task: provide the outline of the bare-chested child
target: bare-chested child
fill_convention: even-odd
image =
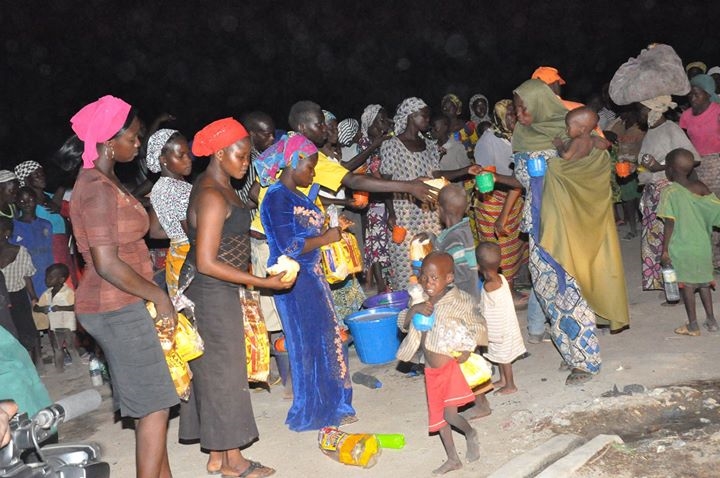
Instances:
[[[484,285],[481,293],[480,306],[481,312],[486,321],[488,333],[488,351],[485,355],[488,360],[498,364],[500,371],[500,380],[492,384],[497,388],[495,393],[504,394],[511,394],[517,391],[513,376],[512,362],[527,352],[524,344],[516,314],[511,291],[506,279],[499,271],[501,256],[500,248],[496,243],[482,242],[477,247],[476,252],[479,269],[484,278]]]
[[[401,312],[398,318],[398,326],[408,333],[397,353],[398,360],[409,361],[421,347],[426,361],[425,376],[430,432],[439,432],[448,459],[432,474],[442,474],[462,468],[463,464],[458,455],[453,441],[452,427],[464,434],[467,442],[466,460],[470,463],[479,459],[479,448],[477,431],[458,412],[458,408],[473,401],[474,396],[459,366],[476,346],[478,336],[484,331],[483,320],[471,296],[452,285],[454,278],[454,266],[452,256],[442,252],[431,252],[423,261],[420,273],[420,281],[428,300]],[[419,332],[413,324],[413,316],[418,313],[427,316],[434,315],[435,319],[429,331]]]
[[[574,109],[567,113],[565,118],[566,128],[566,133],[570,139],[567,143],[563,142],[561,138],[557,137],[553,140],[553,144],[557,149],[559,154],[563,159],[572,160],[583,158],[589,155],[593,148],[605,150],[609,148],[610,144],[607,140],[599,136],[591,134],[597,126],[599,119],[598,114],[589,107],[583,106]]]
[[[705,184],[691,177],[695,162],[693,154],[684,148],[676,148],[666,155],[666,176],[672,183],[661,192],[657,215],[664,221],[664,235],[661,262],[664,266],[672,266],[675,270],[688,320],[686,324],[675,329],[676,334],[690,336],[700,336],[700,329],[697,322],[695,292],[699,292],[700,298],[706,314],[704,325],[707,330],[713,332],[718,331],[718,323],[714,316],[711,291],[714,287],[712,229],[720,225],[720,201]]]

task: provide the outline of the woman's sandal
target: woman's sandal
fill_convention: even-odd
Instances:
[[[340,422],[340,426],[348,425],[356,422],[359,421],[359,420],[356,415],[347,415],[342,418]]]
[[[571,372],[566,379],[566,386],[571,386],[584,384],[593,378],[593,374],[576,368],[573,368]]]
[[[700,330],[689,330],[687,326],[688,325],[684,325],[680,327],[679,327],[674,330],[674,333],[679,335],[683,335],[696,337],[701,335]]]
[[[249,460],[249,465],[247,469],[241,473],[237,475],[229,475],[223,474],[221,478],[245,478],[249,477],[252,473],[258,470],[268,470],[255,476],[260,477],[265,477],[273,475],[277,471],[273,469],[265,466],[258,462]]]

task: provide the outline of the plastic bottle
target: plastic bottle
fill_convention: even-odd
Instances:
[[[662,274],[666,299],[669,302],[674,302],[680,300],[679,288],[678,286],[676,272],[671,266],[667,266],[662,268]]]
[[[411,298],[409,305],[409,307],[421,303],[425,301],[424,296],[424,292],[422,286],[418,282],[417,276],[410,276],[409,281],[408,289],[407,290]]]
[[[405,436],[402,434],[375,434],[376,437],[381,448],[402,449],[405,445]]]
[[[335,427],[326,427],[319,430],[318,440],[319,446],[323,453],[341,463],[369,468],[375,465],[381,452],[377,438],[371,434],[352,434],[344,432]]]
[[[89,371],[92,383],[95,387],[103,385],[103,381],[101,365],[100,361],[96,358],[92,358],[89,363]]]
[[[65,343],[63,342],[62,350],[63,350],[64,361],[64,365],[71,365],[73,362],[72,358],[67,347]]]
[[[382,388],[382,382],[374,376],[360,372],[355,372],[352,376],[352,382],[358,384],[363,385],[369,388],[373,389]]]

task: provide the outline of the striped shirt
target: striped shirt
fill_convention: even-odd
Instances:
[[[439,251],[450,254],[453,258],[454,262],[454,283],[456,287],[471,295],[474,299],[479,299],[479,284],[478,267],[475,253],[474,240],[469,224],[469,220],[466,216],[462,221],[442,231],[437,237],[435,247]]]
[[[424,347],[431,352],[450,356],[452,352],[473,351],[476,345],[487,345],[487,330],[477,302],[468,294],[456,287],[452,287],[434,306],[435,322],[431,330],[426,333]],[[404,322],[407,315],[408,309],[404,309],[398,316],[398,326],[402,331],[407,333],[396,354],[397,359],[403,361],[410,361],[421,346],[422,334],[414,328],[411,321],[408,329],[403,329]]]

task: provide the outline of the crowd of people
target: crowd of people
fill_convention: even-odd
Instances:
[[[56,366],[62,371],[64,346],[74,351],[82,331],[95,341],[84,352],[103,354],[109,367],[116,403],[122,415],[136,419],[137,477],[171,477],[166,445],[169,410],[180,403],[180,437],[210,451],[206,471],[227,476],[269,476],[275,470],[243,456],[247,446],[259,438],[249,393],[242,308],[237,288],[250,287],[261,291],[260,306],[271,337],[283,334],[290,364],[288,427],[297,432],[356,422],[343,318],[360,308],[366,294],[407,289],[414,272],[408,255],[413,238],[430,237],[434,246],[417,275],[426,299],[400,315],[398,325],[407,336],[397,357],[414,362],[423,350],[431,432],[439,432],[449,458],[436,472],[443,473],[462,467],[452,442],[451,424],[468,438],[468,460],[478,459],[477,434],[468,421],[491,413],[485,394],[494,384],[470,390],[458,368],[477,347],[501,372],[494,388],[505,394],[517,391],[511,364],[526,352],[514,310],[528,308],[527,340],[531,343],[552,342],[560,353],[569,386],[584,383],[602,370],[598,327],[617,333],[629,327],[630,317],[619,240],[635,240],[641,223],[643,290],[663,289],[662,268],[675,267],[689,321],[674,331],[684,336],[700,335],[693,293],[699,290],[709,331],[719,330],[712,308],[713,267],[720,267],[720,247],[711,227],[720,225],[720,70],[695,61],[687,67],[691,89],[684,112],[666,94],[619,108],[609,100],[607,87],[584,105],[561,98],[564,81],[557,69],[546,66],[494,104],[480,93],[469,98],[467,121],[461,98],[449,93],[435,109],[416,97],[408,97],[394,111],[378,104],[369,104],[358,118],[341,119],[312,101],[298,101],[288,110],[289,131],[279,131],[270,115],[257,111],[212,122],[192,136],[167,126],[173,118],[166,114],[147,129],[133,106],[109,95],[85,106],[70,121],[74,134],[49,161],[24,161],[11,170],[0,170],[0,268],[2,274],[0,326],[26,349],[41,373],[44,367],[39,332],[49,331]],[[177,308],[190,306],[206,352],[189,363],[193,377],[189,401],[178,398],[146,301],[154,303],[160,325],[173,331]],[[363,250],[364,271],[329,285],[321,264],[321,249],[341,239],[342,228],[327,224],[326,208],[341,209]],[[153,269],[147,238],[169,240],[161,280]],[[49,191],[44,168],[51,163],[73,177],[73,187]],[[297,279],[266,273],[284,255],[301,266]],[[412,315],[434,313],[441,318],[426,336],[413,328]],[[123,181],[116,171],[130,163],[140,163],[141,181]],[[495,189],[480,193],[474,177],[491,172]],[[425,180],[442,177],[450,183],[439,190]],[[518,285],[525,270],[531,287],[523,292]],[[630,163],[629,174],[619,174],[616,163]],[[619,238],[617,226],[627,223],[630,230]],[[466,415],[457,408],[475,402]],[[398,225],[408,233],[394,238]]]

